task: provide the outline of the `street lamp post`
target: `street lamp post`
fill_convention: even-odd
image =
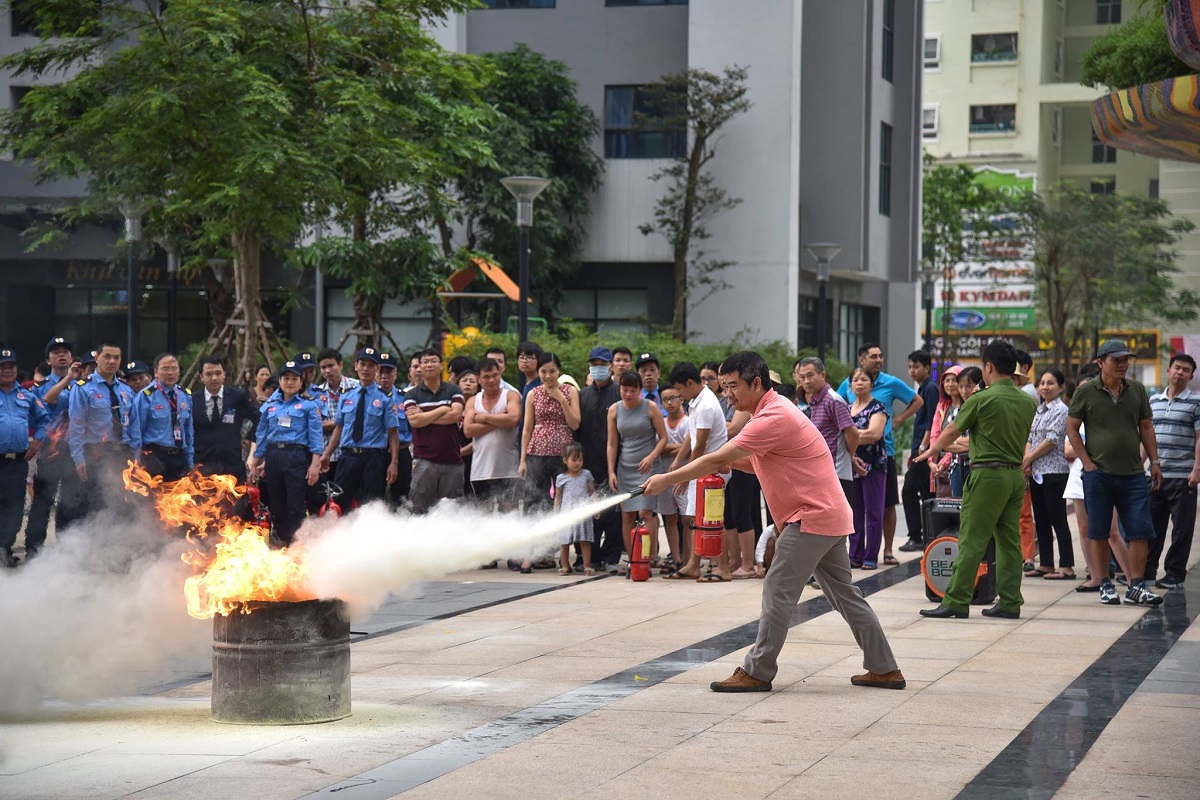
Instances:
[[[519,262],[518,335],[521,342],[528,341],[529,266],[530,230],[533,223],[533,203],[536,198],[550,183],[549,179],[530,176],[512,176],[501,179],[501,183],[517,201],[517,214],[516,221],[519,228]]]
[[[935,302],[936,280],[939,274],[934,268],[931,261],[926,260],[919,274],[922,285],[922,304],[924,312],[924,348],[927,353],[933,354],[932,339],[932,321]]]
[[[824,362],[826,345],[826,330],[828,325],[826,308],[827,298],[827,285],[829,280],[830,262],[842,249],[840,244],[832,243],[815,243],[804,246],[806,250],[817,262],[817,281],[818,289],[817,312],[817,327],[818,357]]]
[[[142,237],[142,218],[145,212],[145,204],[142,199],[133,197],[123,197],[118,200],[118,207],[125,219],[125,235],[127,246],[127,358],[132,359],[136,350],[138,335],[137,298],[139,293],[137,287],[136,256],[135,250]]]

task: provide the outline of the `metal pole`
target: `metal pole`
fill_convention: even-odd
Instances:
[[[826,315],[827,280],[819,279],[818,277],[818,285],[817,322],[818,357],[824,362],[826,349],[826,330],[827,326]]]
[[[128,247],[127,270],[127,348],[126,359],[132,359],[136,351],[138,334],[137,303],[137,278],[134,249],[137,241],[130,240],[126,242]]]
[[[319,263],[316,269],[314,292],[315,296],[314,308],[315,324],[315,341],[317,349],[323,349],[326,345],[326,331],[325,288],[323,271]],[[323,225],[317,225],[314,232],[314,241],[319,243],[323,239],[324,229]]]
[[[178,315],[177,303],[178,299],[178,267],[169,269],[168,304],[168,338],[167,351],[174,354],[178,353],[178,342],[177,337]],[[167,259],[171,260],[175,258],[172,253]]]
[[[923,293],[924,321],[924,345],[926,352],[932,354],[933,350],[932,345],[932,322],[934,302],[934,288],[933,278],[925,278],[922,285]]]
[[[528,341],[528,307],[530,272],[530,227],[522,224],[519,228],[519,290],[518,331],[520,342]]]

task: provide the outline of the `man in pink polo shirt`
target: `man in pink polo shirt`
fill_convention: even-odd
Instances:
[[[798,408],[772,390],[767,363],[759,354],[747,350],[728,357],[720,368],[721,383],[736,409],[753,415],[740,433],[716,451],[671,472],[651,477],[645,484],[646,494],[656,494],[674,485],[732,467],[757,474],[778,531],[775,559],[765,578],[757,641],[745,660],[729,679],[710,684],[715,692],[769,692],[778,669],[777,660],[790,626],[791,616],[809,576],[814,574],[829,602],[845,618],[864,653],[865,674],[850,678],[854,685],[894,689],[905,689],[906,683],[876,615],[852,582],[846,540],[853,527],[851,511],[838,480],[830,450],[820,433]]]

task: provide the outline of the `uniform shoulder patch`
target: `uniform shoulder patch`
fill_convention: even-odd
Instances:
[[[77,381],[76,380],[76,385],[81,386],[85,385],[86,381],[82,379],[81,379]]]
[[[185,390],[184,390],[186,394],[190,395],[192,394],[192,390],[189,388],[185,388]]]
[[[147,396],[151,396],[152,395],[154,390],[153,387],[148,387],[142,391],[143,394]]]

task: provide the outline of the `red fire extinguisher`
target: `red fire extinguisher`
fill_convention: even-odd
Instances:
[[[722,551],[725,527],[724,518],[725,496],[725,482],[718,474],[711,474],[696,480],[696,503],[693,526],[694,532],[694,551],[697,556],[704,558],[715,558],[720,556]]]
[[[640,514],[631,534],[631,545],[629,577],[633,581],[647,581],[650,576],[650,566],[651,538],[645,523]]]

